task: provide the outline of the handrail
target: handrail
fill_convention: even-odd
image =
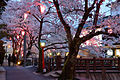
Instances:
[[[94,58],[96,57],[92,58],[84,58],[80,57],[82,58],[76,58],[76,69],[80,70],[83,69],[87,69],[88,68],[93,70],[96,71],[97,69],[101,69],[101,71],[104,67],[107,71],[107,69],[111,69],[112,71],[113,68],[117,70],[120,70],[120,58]],[[49,66],[48,64],[49,67],[48,67],[50,71],[53,70],[58,69],[62,69],[65,59],[66,58],[57,57],[55,58],[50,58],[48,62]],[[85,68],[86,66],[87,68]]]

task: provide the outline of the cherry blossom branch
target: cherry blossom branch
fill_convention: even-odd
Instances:
[[[64,26],[65,32],[66,30],[67,35],[66,35],[68,39],[68,43],[71,44],[72,38],[71,31],[70,30],[70,26],[64,21],[66,20],[64,20],[59,7],[58,0],[53,0],[54,5],[55,5],[58,16],[61,22]]]
[[[87,6],[87,2],[85,2],[85,6],[86,4],[85,8],[85,12],[81,21],[79,25],[78,24],[78,28],[75,35],[75,38],[78,38],[82,30],[85,23],[89,16],[89,12],[90,13],[93,8],[94,10],[94,6],[96,2],[96,0],[94,0],[94,1],[91,7],[87,9],[86,10]],[[86,1],[87,1],[88,0],[86,0]]]
[[[88,40],[89,40],[95,36],[102,34],[108,35],[111,36],[116,37],[118,36],[114,33],[111,33],[111,34],[107,32],[99,31],[95,32],[93,31],[91,32],[85,36],[84,35],[81,39],[80,37],[78,43],[83,43]]]

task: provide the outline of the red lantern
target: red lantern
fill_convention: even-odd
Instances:
[[[25,31],[22,31],[21,34],[24,35],[25,35]]]

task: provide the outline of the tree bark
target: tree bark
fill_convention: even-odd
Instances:
[[[79,46],[80,44],[75,43],[77,42],[72,41],[69,48],[69,53],[67,59],[64,64],[64,66],[62,70],[62,74],[60,75],[59,80],[73,80],[75,76],[75,70],[76,58],[79,50]]]
[[[75,67],[76,59],[76,55],[71,55],[73,56],[69,56],[64,64],[64,66],[62,70],[62,74],[60,75],[59,80],[73,80],[75,75]]]
[[[40,26],[38,39],[38,43],[39,55],[38,67],[37,72],[43,72],[42,63],[42,48],[40,47],[40,43],[42,30],[43,18],[42,18],[40,22]]]
[[[42,65],[42,49],[40,47],[39,52],[39,56],[38,67],[37,72],[43,72]]]

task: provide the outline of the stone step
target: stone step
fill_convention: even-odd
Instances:
[[[55,74],[60,75],[62,72],[62,70],[57,70],[59,71],[55,71]]]
[[[54,78],[58,78],[60,76],[56,74],[50,74],[50,76]]]
[[[52,71],[48,73],[44,74],[44,76],[50,76],[54,78],[58,78],[60,75],[62,71],[60,70],[58,71]]]
[[[55,74],[55,71],[51,71],[51,72],[44,74],[44,76],[50,76],[51,74]]]

